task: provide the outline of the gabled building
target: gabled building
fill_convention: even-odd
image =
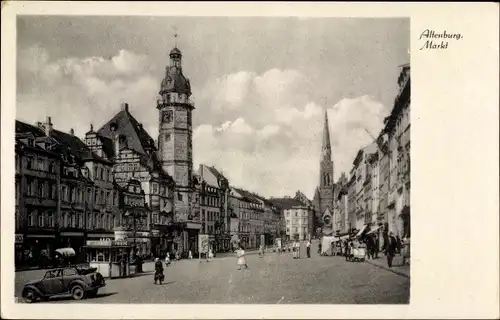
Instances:
[[[297,199],[289,197],[285,197],[283,198],[272,198],[268,200],[273,203],[275,207],[279,208],[282,212],[283,218],[285,222],[285,230],[286,240],[305,240],[312,236],[313,226],[310,226],[309,222],[314,214],[313,206],[304,203]]]
[[[157,151],[154,141],[139,122],[134,118],[129,109],[129,105],[124,102],[120,111],[95,132],[92,127],[85,137],[86,144],[94,153],[99,154],[112,161],[112,170],[115,183],[121,188],[125,188],[131,180],[139,181],[145,197],[145,210],[142,214],[147,215],[148,224],[151,228],[151,235],[148,235],[149,245],[155,254],[165,250],[173,251],[185,243],[174,243],[173,237],[168,235],[179,230],[171,225],[174,220],[174,181],[162,168],[157,155]]]
[[[209,239],[213,242],[214,249],[217,251],[226,251],[230,250],[230,220],[228,212],[229,184],[228,180],[214,167],[201,164],[197,173],[201,183],[199,194],[199,204],[201,212],[202,226],[202,232],[209,235]]]

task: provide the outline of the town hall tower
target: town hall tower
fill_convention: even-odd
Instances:
[[[183,75],[182,68],[182,52],[176,47],[169,53],[170,63],[166,68],[165,76],[161,84],[160,96],[157,102],[157,108],[159,111],[159,129],[158,144],[159,156],[163,170],[173,177],[175,184],[174,200],[175,216],[175,221],[187,221],[192,220],[191,204],[193,191],[192,174],[193,163],[192,150],[192,113],[194,106],[190,99],[191,95],[191,89],[189,80]]]

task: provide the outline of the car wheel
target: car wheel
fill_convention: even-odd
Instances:
[[[76,285],[72,287],[71,294],[73,299],[75,300],[79,300],[83,299],[85,295],[85,291],[83,290],[82,286],[78,285]]]
[[[99,289],[95,289],[91,290],[87,292],[87,296],[93,298],[97,296],[98,290]]]
[[[32,289],[28,289],[23,293],[23,297],[26,302],[31,303],[35,302],[36,301],[38,297],[37,293],[33,290]]]

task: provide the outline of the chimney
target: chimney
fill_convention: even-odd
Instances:
[[[46,136],[50,136],[51,132],[53,128],[52,122],[51,121],[51,117],[47,116],[46,118],[46,122],[43,124],[45,133]]]
[[[70,130],[70,133],[73,137],[74,135],[74,130],[72,127]]]
[[[128,103],[122,103],[121,105],[122,111],[127,111],[128,113],[129,107]]]

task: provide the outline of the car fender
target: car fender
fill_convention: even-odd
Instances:
[[[40,289],[33,285],[27,285],[23,288],[22,295],[23,297],[27,289],[32,290],[41,297],[44,297],[45,295]]]
[[[89,286],[83,281],[80,279],[76,279],[72,281],[71,281],[68,287],[68,291],[69,290],[75,285],[79,285],[83,287],[82,288],[86,291],[87,290]]]

